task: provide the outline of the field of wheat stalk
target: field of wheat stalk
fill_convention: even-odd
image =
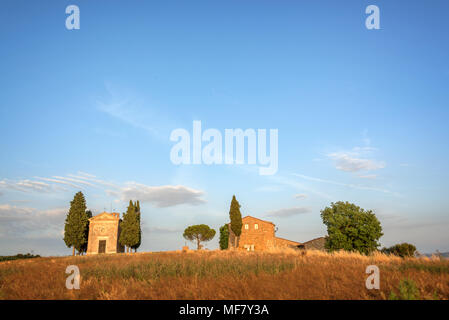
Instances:
[[[0,299],[266,299],[449,299],[449,260],[436,258],[402,258],[380,254],[365,256],[354,253],[340,252],[330,254],[318,251],[307,251],[305,254],[294,250],[280,250],[265,253],[228,251],[176,252],[142,253],[89,256],[61,257],[50,257],[0,262]],[[73,264],[79,267],[81,278],[79,290],[67,290],[66,285],[66,267]],[[368,265],[377,265],[380,271],[380,289],[368,290],[364,284],[369,275],[365,273]]]

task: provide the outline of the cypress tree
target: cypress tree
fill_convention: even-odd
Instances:
[[[87,241],[86,242],[83,246],[81,252],[81,253],[85,253],[87,252],[88,242],[89,228],[90,224],[89,220],[88,220],[87,225],[85,232],[86,237]],[[91,211],[89,210],[87,210],[86,213],[88,219],[91,218],[93,216]]]
[[[221,250],[225,250],[228,249],[229,233],[229,229],[228,224],[226,224],[219,228],[220,234],[219,242],[220,248]]]
[[[132,204],[131,200],[126,213],[123,213],[122,222],[120,223],[121,231],[119,238],[119,243],[123,246],[125,247],[125,252],[129,251],[128,245],[129,241],[129,233],[130,227],[129,214],[131,209],[130,207]]]
[[[240,207],[241,207],[239,203],[236,199],[236,198],[234,194],[231,203],[229,214],[230,218],[231,229],[235,236],[234,246],[237,248],[238,244],[238,240],[241,234],[242,230],[242,219],[240,211]]]
[[[130,199],[126,214],[123,214],[123,220],[121,224],[121,233],[119,239],[120,244],[127,247],[127,252],[129,252],[131,248],[135,247],[139,241],[139,220],[138,215],[136,212],[136,207]]]
[[[82,192],[77,192],[71,202],[70,208],[65,221],[64,234],[64,241],[67,247],[73,247],[72,255],[75,255],[75,248],[78,252],[82,252],[87,243],[88,238],[87,234],[88,230],[88,215],[86,212],[86,202],[84,196]]]
[[[140,247],[141,243],[141,217],[140,204],[138,200],[137,200],[134,205],[135,209],[135,212],[137,216],[137,222],[136,220],[137,226],[135,232],[136,232],[137,242],[132,248],[136,252],[139,247]]]

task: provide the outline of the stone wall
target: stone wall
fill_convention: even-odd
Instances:
[[[325,237],[321,237],[303,243],[305,249],[310,250],[320,250],[324,251],[325,249]]]
[[[277,237],[275,239],[275,246],[278,247],[283,247],[296,248],[301,244],[298,242],[289,240]]]

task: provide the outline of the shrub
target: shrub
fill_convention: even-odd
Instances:
[[[0,261],[8,261],[12,260],[27,259],[40,257],[40,255],[33,255],[29,253],[25,253],[27,254],[18,254],[14,256],[0,256]]]
[[[220,248],[221,250],[225,250],[228,249],[229,235],[228,223],[219,228],[220,234],[219,242]]]
[[[415,300],[419,299],[419,290],[416,286],[415,282],[412,280],[408,279],[405,279],[401,280],[398,287],[399,292],[398,296],[394,291],[391,291],[389,298],[389,300]]]
[[[410,257],[414,256],[416,251],[416,247],[414,245],[407,243],[403,243],[401,244],[397,244],[388,248],[384,248],[380,251],[387,254],[391,254],[402,257]]]

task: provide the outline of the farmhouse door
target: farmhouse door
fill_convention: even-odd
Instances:
[[[99,244],[98,253],[105,253],[106,249],[106,240],[99,240]]]

